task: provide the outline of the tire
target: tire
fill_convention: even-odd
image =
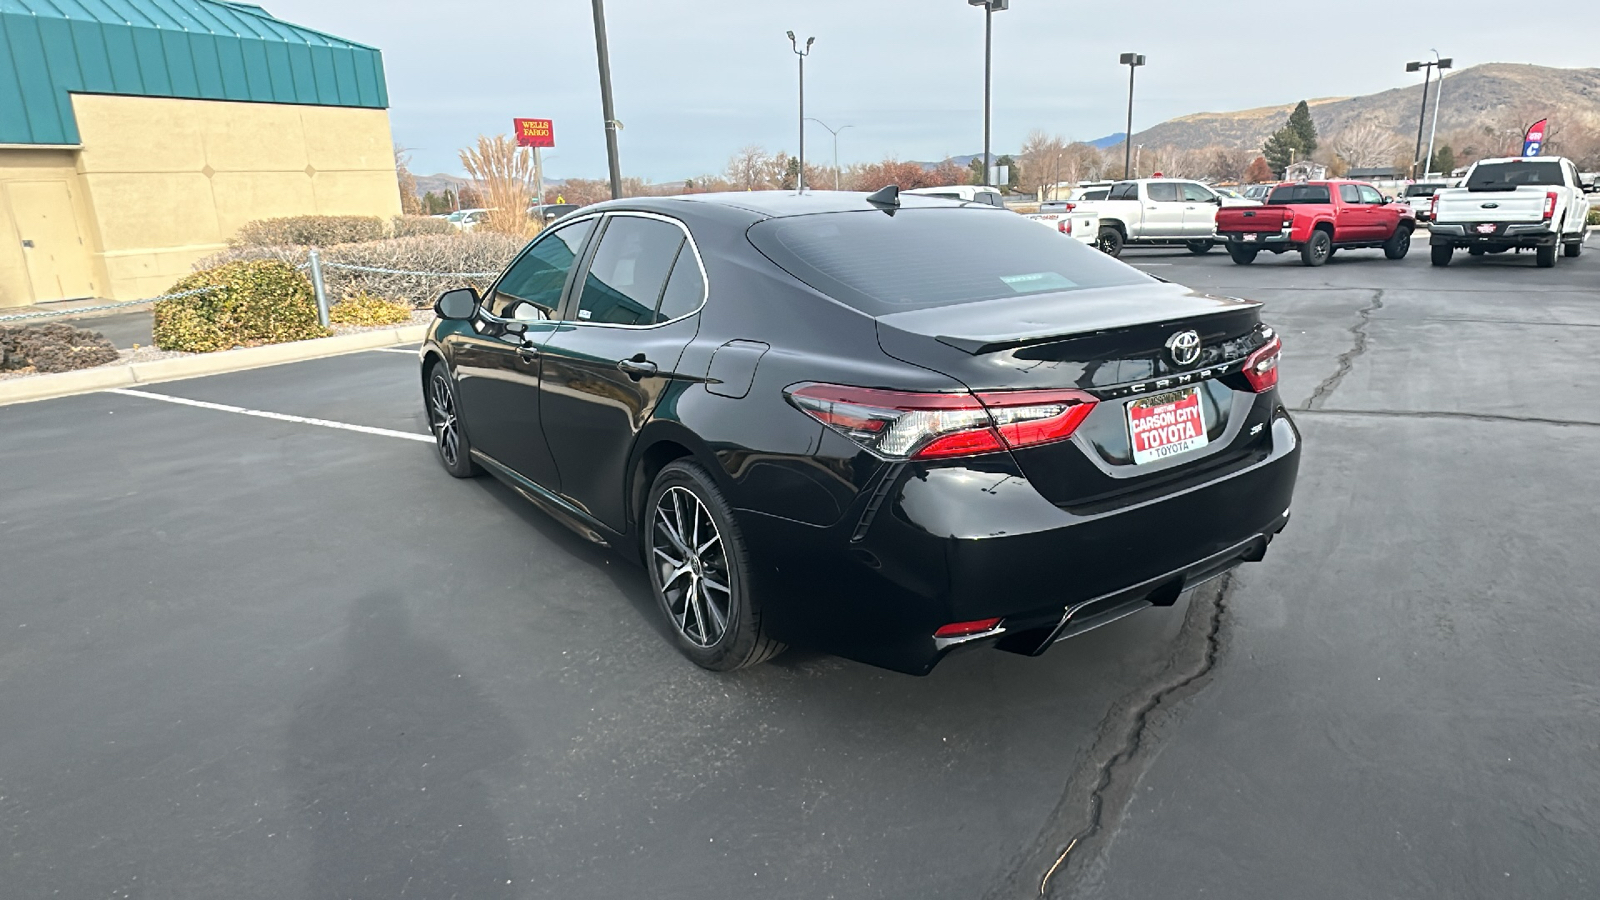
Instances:
[[[1434,267],[1445,267],[1449,265],[1453,254],[1453,247],[1449,245],[1431,245],[1431,262]]]
[[[442,466],[453,476],[459,478],[473,478],[483,471],[471,458],[471,446],[460,419],[456,391],[448,369],[442,362],[436,362],[429,368],[426,383],[425,399],[430,429],[434,436],[437,455]]]
[[[1097,248],[1103,252],[1115,258],[1120,257],[1125,242],[1121,231],[1111,226],[1102,226],[1099,231],[1096,243]]]
[[[1214,248],[1216,242],[1211,240],[1186,241],[1186,247],[1192,254],[1201,255],[1208,253]]]
[[[764,632],[760,606],[752,594],[748,555],[742,535],[726,501],[709,474],[693,461],[679,460],[668,464],[657,474],[647,498],[642,525],[646,565],[656,599],[671,628],[677,649],[697,665],[713,671],[730,671],[762,663],[786,648]]]
[[[1550,268],[1555,266],[1557,255],[1556,251],[1558,247],[1553,243],[1546,245],[1536,247],[1536,266],[1542,268]]]
[[[1564,256],[1568,258],[1578,258],[1581,254],[1583,244],[1579,241],[1574,241],[1564,245]]]
[[[1412,232],[1412,228],[1399,227],[1384,244],[1383,248],[1386,258],[1393,260],[1403,259],[1409,253]]]
[[[1231,244],[1228,247],[1228,252],[1230,257],[1235,264],[1242,265],[1248,265],[1254,262],[1257,257],[1259,252],[1259,248],[1253,247],[1247,247]]]
[[[1332,242],[1328,232],[1321,230],[1314,230],[1301,248],[1302,263],[1306,266],[1315,267],[1323,265],[1332,255]]]

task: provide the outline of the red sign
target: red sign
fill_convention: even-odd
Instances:
[[[1161,395],[1133,400],[1127,408],[1135,464],[1142,464],[1168,458],[1175,455],[1207,446],[1208,442],[1203,404],[1195,386]]]
[[[514,131],[518,146],[529,147],[550,148],[555,146],[553,134],[553,121],[549,119],[514,118]]]
[[[1537,156],[1541,154],[1547,128],[1547,119],[1542,119],[1529,127],[1525,135],[1522,156],[1527,157]]]

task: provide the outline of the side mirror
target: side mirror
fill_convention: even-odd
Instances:
[[[1596,182],[1592,181],[1580,183],[1580,186],[1583,191],[1587,193],[1591,193],[1596,192]]]
[[[475,317],[479,309],[481,300],[475,288],[467,287],[450,290],[441,294],[434,305],[435,311],[439,318],[447,320],[469,320]]]

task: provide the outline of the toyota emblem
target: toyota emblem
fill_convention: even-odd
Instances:
[[[1173,334],[1167,341],[1165,346],[1174,363],[1181,367],[1191,366],[1198,361],[1201,353],[1201,341],[1197,332],[1193,330],[1187,330]]]

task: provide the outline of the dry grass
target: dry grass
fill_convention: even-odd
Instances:
[[[479,135],[476,147],[460,150],[461,161],[489,212],[486,221],[477,227],[500,233],[525,237],[535,234],[541,224],[531,220],[526,213],[536,194],[534,160],[530,149],[517,146],[513,138],[505,135],[489,136]]]

